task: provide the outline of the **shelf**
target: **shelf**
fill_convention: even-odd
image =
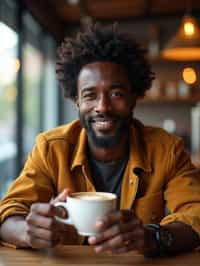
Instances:
[[[200,102],[200,96],[196,97],[192,97],[184,99],[185,98],[181,99],[181,98],[172,99],[164,97],[161,97],[153,99],[147,98],[138,100],[138,104],[188,104],[193,105],[199,102]]]
[[[161,57],[157,57],[153,58],[149,57],[148,59],[150,63],[154,64],[155,63],[174,63],[175,64],[180,63],[180,62],[169,60],[164,59]]]
[[[159,57],[152,57],[154,58],[148,57],[149,62],[153,64],[156,63],[161,63],[172,64],[187,65],[189,63],[195,65],[199,64],[199,62],[197,61],[188,61],[182,60],[184,61],[176,60],[172,60],[163,58],[158,56]]]

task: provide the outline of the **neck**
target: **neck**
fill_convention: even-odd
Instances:
[[[122,139],[122,141],[118,144],[110,148],[102,148],[94,146],[95,145],[89,142],[89,144],[88,142],[90,152],[92,157],[96,160],[101,161],[107,162],[112,161],[117,161],[121,159],[127,154],[128,150],[128,144],[127,146],[128,140],[128,135],[127,137]]]

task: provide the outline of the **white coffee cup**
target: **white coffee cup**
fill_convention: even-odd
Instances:
[[[114,193],[94,192],[79,192],[77,193],[73,193],[67,196],[66,202],[58,202],[53,205],[57,206],[61,206],[65,208],[68,214],[68,218],[64,219],[57,217],[56,218],[58,221],[75,226],[75,227],[80,235],[87,236],[96,235],[97,233],[95,226],[96,220],[106,214],[116,209],[117,197]]]

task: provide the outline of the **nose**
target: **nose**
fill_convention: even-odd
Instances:
[[[101,96],[97,98],[95,105],[95,111],[98,113],[106,113],[111,110],[111,105],[108,95],[102,94]]]

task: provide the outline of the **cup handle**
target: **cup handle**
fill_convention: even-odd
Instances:
[[[73,223],[71,219],[70,218],[70,217],[66,219],[58,217],[59,216],[55,216],[55,218],[56,220],[61,222],[65,224],[73,225]],[[62,206],[68,213],[69,215],[69,212],[67,208],[66,202],[57,202],[53,204],[55,205],[53,206]]]

